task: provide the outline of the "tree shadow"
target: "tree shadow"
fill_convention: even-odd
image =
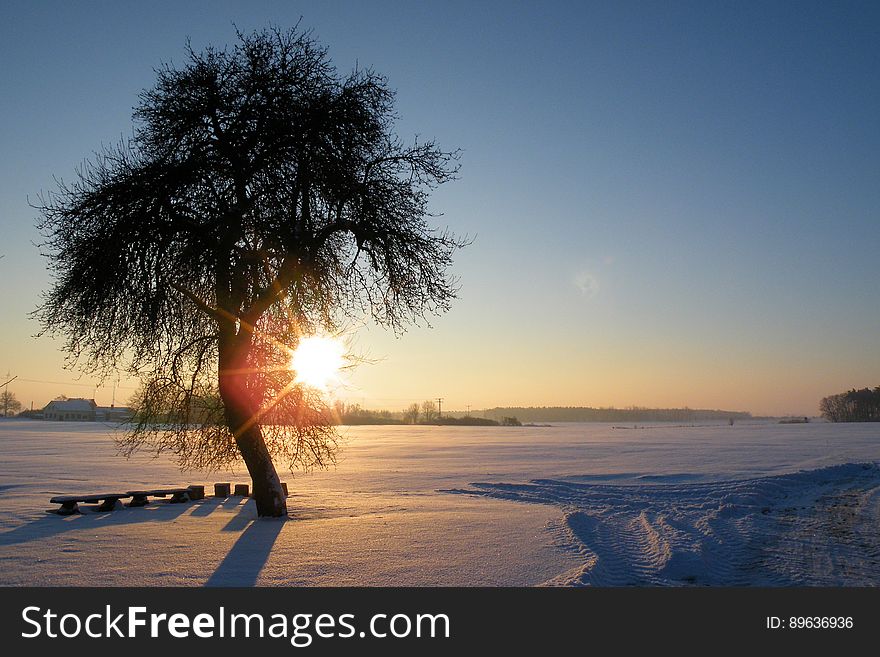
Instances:
[[[190,515],[194,517],[204,517],[209,515],[218,509],[228,509],[242,504],[241,498],[232,497],[224,498],[212,498],[205,498],[204,501],[195,508]]]
[[[204,586],[245,587],[254,586],[262,569],[267,561],[276,540],[288,518],[265,518],[261,519],[244,517],[244,505],[242,511],[224,527],[222,531],[237,531],[242,525],[246,526],[226,556],[206,582]]]

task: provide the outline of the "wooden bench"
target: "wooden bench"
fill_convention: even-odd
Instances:
[[[109,512],[113,510],[116,504],[120,499],[130,497],[131,493],[105,493],[107,494],[85,495],[77,496],[73,495],[57,496],[51,498],[49,503],[54,503],[61,504],[61,508],[56,512],[61,515],[71,515],[79,512],[78,503],[96,503],[101,502],[97,510]]]
[[[147,505],[149,501],[148,497],[158,497],[163,498],[171,494],[170,503],[180,503],[189,501],[189,488],[171,488],[167,489],[156,489],[146,490],[128,491],[126,495],[133,498],[127,505],[129,507],[141,507]]]

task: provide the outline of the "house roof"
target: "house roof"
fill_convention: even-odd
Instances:
[[[58,400],[54,400],[45,406],[44,411],[71,412],[91,412],[95,410],[96,404],[93,399],[74,398],[76,399]]]

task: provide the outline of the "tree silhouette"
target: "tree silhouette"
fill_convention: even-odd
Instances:
[[[385,78],[367,69],[340,76],[323,48],[306,31],[271,29],[239,35],[235,47],[194,52],[188,45],[185,65],[160,67],[155,86],[139,96],[132,139],[102,151],[78,171],[75,180],[40,198],[41,228],[53,282],[35,313],[45,333],[65,335],[68,354],[85,370],[106,373],[122,367],[143,378],[137,400],[140,421],[120,441],[127,454],[142,447],[175,453],[182,467],[222,467],[242,457],[251,476],[259,516],[282,516],[287,510],[272,456],[285,459],[291,468],[321,466],[333,461],[336,435],[327,409],[314,391],[296,384],[289,368],[290,352],[301,335],[337,328],[344,320],[365,315],[396,331],[426,315],[446,311],[457,286],[447,272],[454,252],[464,241],[431,225],[426,202],[433,187],[456,177],[457,152],[444,152],[432,141],[403,142],[394,134],[394,96]]]
[[[12,392],[5,389],[0,393],[0,408],[4,417],[9,416],[10,414],[14,415],[20,411],[22,407],[21,403]]]
[[[420,407],[418,403],[412,403],[404,410],[403,415],[405,421],[411,424],[417,424],[419,420],[420,412]]]
[[[433,421],[437,415],[437,406],[433,400],[424,400],[421,405],[421,413],[425,423],[429,423]]]
[[[865,388],[857,390],[853,389],[846,392],[822,398],[820,402],[820,410],[823,417],[832,422],[875,422],[880,421],[880,385],[873,389]]]

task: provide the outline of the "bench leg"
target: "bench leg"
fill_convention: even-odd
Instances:
[[[110,512],[114,510],[119,498],[106,498],[99,506],[97,510],[103,512]]]
[[[60,515],[70,515],[80,513],[77,502],[64,502],[60,508],[57,512]]]
[[[202,485],[192,485],[188,487],[188,494],[191,501],[204,499],[205,495],[205,487]]]
[[[145,495],[135,495],[132,499],[127,505],[129,507],[142,507],[148,505],[148,497]]]
[[[180,493],[175,493],[169,501],[169,503],[181,503],[189,501],[189,497],[187,492]]]

